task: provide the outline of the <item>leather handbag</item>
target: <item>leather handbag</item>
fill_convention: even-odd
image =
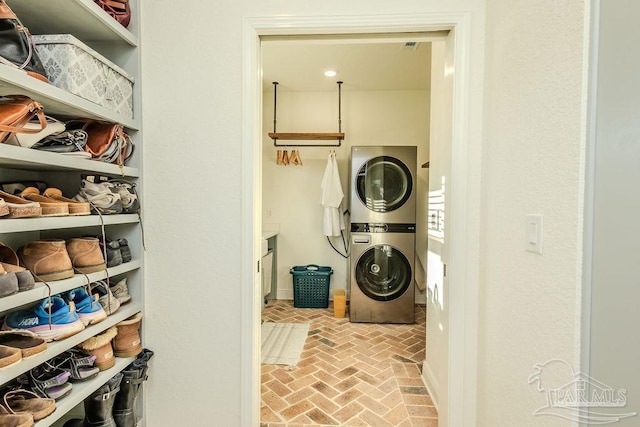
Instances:
[[[23,26],[19,19],[9,7],[4,0],[0,0],[0,63],[24,70],[30,75],[48,83],[45,70],[36,50],[30,34],[27,28]]]
[[[42,105],[26,96],[20,95],[7,95],[0,98],[0,143],[4,143],[13,135],[17,133],[25,133],[34,134],[43,131],[47,126],[46,118],[44,114]],[[34,126],[26,126],[35,118]]]
[[[67,122],[67,130],[79,129],[84,130],[87,134],[87,141],[84,150],[90,154],[93,160],[122,165],[133,155],[134,147],[132,140],[126,133],[123,126],[117,123],[102,122],[88,119],[78,119]]]
[[[64,131],[48,136],[34,144],[31,148],[34,149],[45,151],[61,153],[77,153],[81,152],[90,158],[90,154],[84,151],[88,137],[87,133],[79,128],[71,131],[62,130]]]
[[[65,130],[65,124],[49,116],[45,116],[47,124],[46,128],[42,129],[37,116],[24,125],[24,129],[35,129],[40,131],[33,133],[26,133],[24,132],[12,134],[5,142],[6,144],[24,147],[27,148],[31,148],[45,138],[51,135],[57,134]]]
[[[125,27],[128,27],[131,17],[131,12],[128,0],[93,0],[97,4],[105,11],[122,25]]]

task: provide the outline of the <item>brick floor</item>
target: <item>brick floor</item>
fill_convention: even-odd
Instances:
[[[416,323],[409,325],[350,323],[348,318],[334,318],[331,306],[327,309],[293,307],[293,301],[269,301],[262,313],[262,320],[283,323],[310,323],[310,329],[300,361],[295,367],[280,365],[262,365],[261,427],[284,427],[367,426],[437,427],[437,413],[420,377],[420,370],[425,351],[425,306],[415,305]]]

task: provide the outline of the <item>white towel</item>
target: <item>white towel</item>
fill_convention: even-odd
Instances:
[[[335,156],[335,152],[331,152],[329,156],[322,181],[321,185],[322,191],[322,199],[321,203],[324,209],[323,216],[323,232],[325,236],[339,236],[345,228],[344,219],[341,213],[341,203],[344,195],[338,169],[337,161]]]

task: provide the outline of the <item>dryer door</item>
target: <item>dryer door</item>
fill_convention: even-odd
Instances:
[[[403,295],[411,283],[412,274],[410,262],[402,252],[390,245],[381,244],[371,247],[362,253],[355,266],[355,277],[357,285],[365,295],[372,299],[380,301],[391,301]]]
[[[413,183],[411,173],[405,164],[397,158],[389,156],[378,156],[367,161],[358,171],[356,179],[356,183],[357,193],[360,200],[369,210],[381,213],[394,211],[404,205],[411,195]]]

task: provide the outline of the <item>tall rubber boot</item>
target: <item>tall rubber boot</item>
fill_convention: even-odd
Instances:
[[[122,374],[118,373],[84,400],[85,416],[84,420],[78,419],[68,420],[63,427],[117,427],[113,417],[113,407],[116,395],[119,391],[121,382],[123,378]]]
[[[113,411],[114,419],[117,427],[135,427],[137,423],[136,408],[136,400],[139,393],[140,386],[147,378],[148,361],[155,354],[150,350],[144,349],[138,356],[126,369],[122,371],[123,379],[121,383],[120,390],[116,396]]]

